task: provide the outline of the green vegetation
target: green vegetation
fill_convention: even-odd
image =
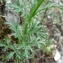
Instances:
[[[7,37],[2,41],[4,42],[0,42],[0,47],[4,47],[3,48],[6,53],[6,57],[5,55],[6,58],[3,58],[3,60],[7,60],[7,61],[11,59],[13,59],[17,62],[14,63],[24,63],[26,60],[26,63],[30,63],[28,61],[28,59],[34,59],[35,52],[41,50],[44,52],[49,53],[47,52],[51,52],[52,51],[48,51],[46,50],[49,45],[50,47],[51,42],[52,44],[52,39],[49,39],[49,36],[48,31],[45,25],[40,22],[40,20],[37,20],[36,17],[39,12],[39,15],[41,11],[42,12],[46,10],[47,9],[54,7],[59,7],[59,5],[54,4],[56,3],[46,2],[46,5],[44,4],[45,0],[35,0],[37,1],[32,0],[30,4],[30,7],[26,8],[26,2],[25,4],[26,0],[22,0],[22,4],[21,5],[20,0],[14,0],[16,1],[12,4],[7,4],[9,7],[14,8],[10,11],[15,12],[18,14],[22,13],[21,14],[21,15],[19,16],[24,18],[23,24],[22,22],[21,26],[16,18],[15,21],[11,22],[7,22],[4,24],[7,24],[12,31],[12,32],[13,33],[9,34],[15,38],[17,38],[17,43],[13,41],[12,40],[11,38]],[[30,14],[28,14],[27,10],[28,12],[28,8],[30,10],[29,13]],[[29,2],[28,5],[29,7]]]

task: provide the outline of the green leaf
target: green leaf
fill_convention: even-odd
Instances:
[[[15,52],[9,52],[7,55],[7,59],[10,60],[13,56]]]
[[[13,31],[17,31],[16,30],[15,24],[14,24],[10,22],[6,22],[5,24],[9,25],[11,30]]]
[[[29,23],[30,22],[32,18],[35,14],[38,9],[43,2],[45,0],[39,0],[38,3],[32,11],[28,19]]]
[[[20,9],[18,8],[20,7],[15,4],[8,4],[6,5],[12,8],[15,8]]]
[[[10,41],[11,42],[10,38],[6,37],[4,40],[7,45],[10,45]]]
[[[41,11],[51,8],[57,5],[55,4],[57,3],[48,3],[48,4],[44,6],[39,10],[36,12],[36,14],[40,12]]]
[[[36,3],[33,1],[35,0],[32,0],[32,5],[30,9],[30,11],[31,13],[34,7],[35,9]]]
[[[1,43],[0,42],[0,47],[2,47],[7,46],[5,44]]]
[[[18,49],[14,52],[16,53],[16,57],[20,59],[21,59],[21,53]]]
[[[27,49],[25,49],[25,55],[27,59],[29,58],[28,54],[29,54]]]

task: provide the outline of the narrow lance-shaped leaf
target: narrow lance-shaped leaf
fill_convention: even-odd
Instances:
[[[43,2],[45,0],[39,0],[38,3],[32,11],[28,19],[29,23],[30,22],[32,18],[35,14],[37,10]]]
[[[24,34],[26,34],[28,26],[28,24],[29,23],[30,24],[32,18],[35,14],[38,9],[43,2],[45,0],[39,0],[38,3],[32,11],[27,21],[28,21],[28,23],[27,22],[25,26]]]

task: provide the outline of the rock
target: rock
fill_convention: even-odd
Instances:
[[[54,59],[56,61],[58,61],[61,57],[60,53],[57,49],[55,52]]]

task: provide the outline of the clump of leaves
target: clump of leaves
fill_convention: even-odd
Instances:
[[[10,26],[10,28],[12,30],[12,34],[11,35],[14,36],[15,38],[18,38],[18,43],[11,44],[11,41],[10,38],[5,38],[5,40],[4,40],[4,44],[0,44],[0,46],[3,46],[5,51],[8,51],[10,49],[10,52],[7,52],[7,58],[8,60],[12,58],[14,58],[15,55],[15,59],[17,59],[18,60],[19,59],[19,60],[24,60],[25,59],[33,58],[34,57],[35,50],[38,50],[38,49],[43,49],[44,46],[46,46],[46,43],[48,39],[47,39],[49,35],[48,34],[47,31],[45,30],[45,26],[44,25],[41,25],[39,21],[33,21],[30,24],[29,28],[27,30],[26,34],[24,34],[24,30],[25,30],[24,26],[19,25],[19,23],[16,20],[12,24],[11,22],[8,22],[6,24],[8,24]],[[37,47],[37,49],[35,49],[34,47]],[[19,58],[17,59],[17,58]],[[46,37],[47,37],[47,38]]]
[[[44,29],[46,28],[44,24],[43,26],[40,22],[41,21],[37,21],[34,19],[32,18],[35,16],[38,9],[43,2],[45,0],[37,0],[37,2],[35,6],[34,5],[34,9],[30,10],[30,14],[29,15],[27,14],[24,15],[25,17],[24,21],[22,25],[21,26],[15,18],[15,21],[13,22],[6,22],[6,23],[12,31],[11,36],[13,36],[18,39],[18,42],[16,43],[11,44],[11,39],[9,38],[5,39],[3,44],[2,42],[0,45],[0,46],[4,47],[4,50],[7,51],[7,60],[11,60],[9,59],[14,58],[16,62],[17,63],[22,62],[31,58],[34,58],[34,55],[36,50],[40,50],[41,49],[43,51],[47,50],[45,49],[45,45],[47,48],[47,43],[51,44],[47,41],[49,41],[49,35],[47,31],[47,30]],[[24,10],[20,6],[21,4],[18,6],[20,10]],[[13,10],[18,11],[16,9]],[[18,2],[17,6],[19,4]],[[10,51],[7,50],[11,49],[10,50]],[[36,49],[34,48],[37,47]],[[14,6],[13,7],[14,9]]]

